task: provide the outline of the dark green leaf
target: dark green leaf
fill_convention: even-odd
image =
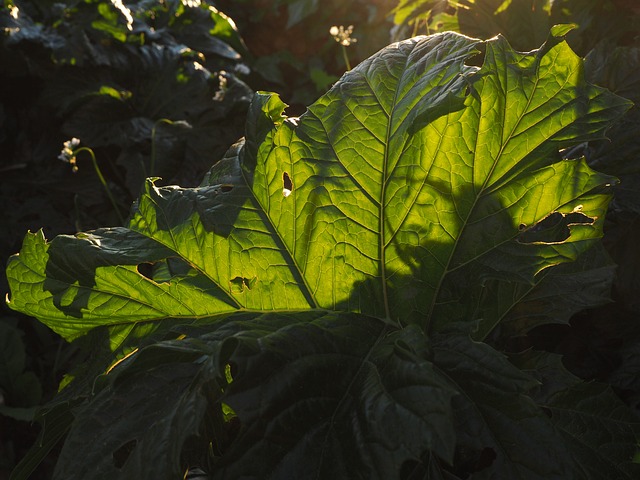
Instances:
[[[451,398],[455,393],[434,370],[428,358],[429,352],[425,336],[415,327],[395,332],[382,322],[353,314],[309,312],[300,314],[254,316],[241,313],[215,325],[180,326],[184,339],[156,343],[127,358],[106,377],[108,383],[90,402],[79,408],[56,470],[56,478],[71,480],[77,478],[175,478],[186,467],[180,454],[191,435],[206,435],[205,414],[221,419],[221,401],[230,406],[240,422],[239,434],[224,441],[225,427],[219,425],[212,449],[220,455],[214,474],[223,478],[297,478],[314,475],[336,478],[398,479],[400,465],[406,460],[419,458],[425,450],[431,450],[451,462],[455,437],[451,421]],[[226,365],[230,363],[232,382],[227,386]]]
[[[480,470],[473,474],[473,478],[538,479],[551,479],[566,480],[572,478],[576,468],[563,441],[563,437],[557,432],[550,420],[528,395],[539,385],[534,378],[513,366],[504,355],[485,344],[471,341],[468,337],[452,334],[441,334],[434,339],[434,364],[445,373],[460,394],[453,402],[459,450],[483,453],[489,457]]]
[[[178,346],[171,343],[141,351],[140,360],[148,367],[142,372],[133,371],[130,376],[116,377],[112,384],[103,389],[88,403],[78,408],[75,414],[76,418],[66,440],[56,467],[54,479],[85,479],[144,478],[169,479],[182,477],[185,469],[181,461],[181,451],[189,437],[199,434],[202,421],[207,409],[212,407],[217,389],[215,365],[193,362],[194,358],[202,357],[206,353],[188,345],[182,348],[178,341]],[[162,361],[158,361],[158,351],[171,354]],[[157,361],[146,363],[149,355]]]
[[[495,325],[499,325],[499,335],[504,338],[523,335],[536,326],[554,323],[568,324],[571,316],[587,308],[599,306],[611,302],[610,293],[616,266],[601,245],[596,245],[578,258],[575,262],[562,264],[553,269],[545,270],[539,273],[532,284],[516,284],[504,282],[486,282],[482,294],[487,298],[492,298],[493,302],[486,302],[488,310],[481,316],[495,319]],[[490,325],[487,321],[474,334],[475,339],[486,339]]]
[[[585,68],[589,81],[607,88],[614,92],[635,102],[635,106],[608,132],[606,140],[590,144],[589,155],[590,164],[594,168],[618,176],[621,180],[620,185],[616,187],[614,208],[640,213],[640,204],[637,193],[640,182],[640,96],[640,48],[631,46],[615,46],[609,41],[602,41],[589,54],[585,60]]]
[[[0,405],[0,415],[6,415],[21,420],[30,421],[33,417],[33,412],[31,408],[20,409],[16,407],[33,407],[41,402],[42,388],[39,378],[31,371],[24,371],[26,366],[26,356],[25,347],[20,330],[8,323],[0,322],[0,392],[4,398]]]
[[[327,315],[307,324],[293,324],[276,329],[266,322],[262,328],[272,330],[267,334],[247,336],[243,331],[233,336],[241,343],[231,359],[234,378],[225,400],[237,414],[242,425],[239,437],[222,460],[220,478],[346,478],[389,479],[398,478],[399,467],[404,461],[417,458],[428,449],[450,462],[453,454],[454,434],[451,422],[450,399],[455,393],[437,373],[427,358],[428,350],[425,336],[415,327],[389,332],[383,323],[365,317]]]
[[[555,426],[562,431],[565,441],[581,470],[582,478],[597,480],[606,480],[636,479],[640,474],[640,463],[631,463],[640,450],[640,418],[630,412],[608,386],[593,384],[578,384],[573,387],[550,397],[547,402],[542,403],[551,413],[551,419]]]
[[[636,479],[640,471],[640,463],[631,463],[640,450],[640,418],[629,409],[614,393],[608,385],[583,382],[566,370],[559,355],[532,351],[514,358],[516,364],[536,377],[542,384],[534,394],[534,399],[548,414],[552,423],[563,436],[563,442],[568,448],[568,453],[575,461],[578,478],[597,480],[604,479]]]

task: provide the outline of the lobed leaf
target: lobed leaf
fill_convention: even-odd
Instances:
[[[609,123],[627,109],[630,103],[583,81],[581,61],[560,38],[552,36],[540,50],[526,54],[513,51],[501,36],[484,42],[450,33],[412,39],[388,47],[350,71],[298,120],[282,117],[285,105],[273,94],[257,94],[247,121],[247,137],[233,147],[198,188],[158,187],[149,179],[127,230],[106,229],[73,237],[60,237],[48,245],[41,235],[27,236],[21,255],[11,258],[7,272],[12,291],[10,307],[36,316],[69,339],[100,325],[119,325],[177,317],[203,318],[235,311],[263,312],[323,309],[364,313],[393,324],[419,323],[424,329],[441,329],[453,321],[474,319],[483,308],[482,285],[487,279],[534,284],[539,271],[577,258],[601,236],[602,220],[609,196],[602,193],[615,179],[591,170],[583,160],[563,160],[557,152],[565,146],[602,136]],[[141,263],[166,264],[175,259],[183,267],[160,280],[144,274]],[[481,69],[465,63],[484,45],[487,51]],[[119,255],[117,249],[136,250],[136,254]],[[491,326],[496,318],[483,318]]]
[[[415,327],[393,332],[381,321],[360,315],[310,312],[305,315],[270,314],[257,317],[239,313],[214,326],[181,326],[183,340],[162,341],[145,348],[113,369],[107,376],[108,385],[77,412],[77,416],[61,454],[55,478],[72,480],[78,478],[176,478],[186,469],[183,449],[188,437],[197,436],[203,445],[210,441],[217,456],[214,478],[398,478],[398,465],[428,449],[451,461],[453,455],[454,437],[450,399],[456,392],[436,373],[427,357],[429,351],[425,336]],[[221,422],[222,402],[230,406],[240,425],[235,436]],[[225,376],[225,366],[230,364],[232,379]]]
[[[12,257],[6,270],[11,289],[10,307],[35,316],[69,340],[106,327],[111,349],[173,326],[187,338],[151,344],[107,371],[95,384],[91,398],[78,409],[57,468],[57,478],[176,478],[191,462],[191,440],[213,447],[205,455],[218,478],[397,478],[423,465],[427,478],[572,478],[582,455],[570,456],[564,441],[571,429],[549,418],[532,397],[539,383],[488,345],[468,338],[473,327],[481,339],[505,321],[506,330],[524,328],[560,318],[518,318],[520,302],[543,304],[554,284],[571,293],[585,278],[599,295],[611,272],[604,260],[593,261],[613,178],[590,169],[584,159],[564,159],[560,151],[575,144],[603,137],[608,125],[630,107],[628,102],[584,81],[581,61],[559,36],[569,29],[558,26],[539,51],[516,53],[501,36],[484,42],[449,32],[393,44],[351,70],[298,119],[284,117],[285,104],[274,94],[257,93],[250,108],[245,136],[214,166],[199,187],[159,186],[149,178],[126,228],[103,229],[46,241],[42,232],[27,235],[20,254]],[[569,302],[556,311],[565,316],[575,307]],[[238,416],[239,432],[232,432],[231,412]],[[483,67],[470,65],[483,48]],[[574,268],[553,268],[580,259]]]

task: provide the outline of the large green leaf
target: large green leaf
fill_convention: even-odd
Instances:
[[[10,259],[7,272],[12,292],[10,307],[35,316],[69,339],[100,325],[118,325],[175,317],[204,317],[241,310],[255,312],[318,309],[358,311],[394,324],[420,323],[423,328],[441,329],[453,320],[473,319],[482,306],[482,282],[489,278],[530,284],[541,270],[575,259],[601,235],[602,219],[609,197],[601,192],[615,180],[591,170],[583,160],[563,160],[557,150],[602,135],[610,122],[629,108],[629,102],[583,82],[581,61],[560,38],[552,36],[540,50],[526,54],[514,52],[501,36],[485,42],[451,33],[413,39],[387,47],[349,72],[298,120],[283,118],[284,104],[272,94],[257,94],[248,119],[246,139],[234,146],[198,188],[158,187],[149,179],[128,229],[108,229],[47,242],[41,234],[27,235],[21,254]],[[139,266],[146,263],[181,266],[159,277]],[[481,48],[487,49],[481,69],[464,63]]]
[[[379,320],[356,314],[309,312],[301,314],[235,315],[211,329],[200,325],[179,327],[186,339],[157,342],[121,363],[106,378],[108,385],[77,411],[77,417],[65,443],[56,471],[55,479],[141,478],[168,479],[181,477],[187,465],[207,468],[204,456],[183,447],[190,437],[198,436],[205,447],[211,442],[216,478],[354,478],[385,479],[398,478],[399,467],[407,459],[419,457],[426,448],[451,462],[455,440],[450,399],[457,392],[432,368],[426,337],[414,326],[397,332]],[[223,401],[232,408],[238,418],[225,426],[222,421]],[[231,365],[232,380],[229,385],[226,365]]]
[[[563,159],[561,149],[602,136],[610,123],[630,106],[625,100],[584,82],[581,60],[554,34],[539,51],[516,53],[501,36],[485,42],[449,33],[393,44],[349,72],[299,119],[286,119],[283,104],[274,94],[257,94],[250,109],[245,138],[235,144],[197,188],[161,187],[151,178],[133,211],[129,227],[105,229],[46,241],[42,232],[27,235],[21,253],[9,261],[10,307],[35,316],[67,338],[108,333],[111,349],[172,325],[171,339],[143,348],[82,388],[89,398],[78,406],[57,469],[57,478],[176,478],[195,462],[221,478],[395,478],[420,475],[420,458],[427,478],[572,478],[590,450],[577,445],[583,435],[570,424],[589,408],[550,420],[533,398],[539,383],[490,346],[468,338],[471,326],[484,336],[504,320],[515,331],[559,319],[557,314],[519,320],[518,305],[544,302],[544,295],[575,291],[576,283],[606,283],[609,269],[592,258],[614,178],[591,170],[583,159]],[[573,392],[558,388],[546,407],[560,410],[577,399]],[[618,422],[611,435],[619,436],[628,457],[634,439]],[[64,427],[46,437],[47,448],[65,431],[70,419],[65,415]],[[575,308],[569,301],[556,309],[564,317]],[[483,67],[473,67],[471,57],[483,51]],[[592,471],[615,473],[617,466],[602,464]],[[23,467],[25,472],[42,453],[36,452]]]

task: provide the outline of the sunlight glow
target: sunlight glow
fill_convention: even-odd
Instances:
[[[130,11],[122,2],[122,0],[111,0],[112,5],[120,11],[127,21],[127,29],[131,31],[133,23],[133,18]]]
[[[18,20],[19,14],[20,14],[19,9],[16,5],[10,5],[8,6],[9,10],[9,14],[13,19]],[[4,27],[4,32],[10,35],[17,33],[20,29],[19,27]]]
[[[138,352],[138,348],[137,347],[132,350],[132,351],[128,353],[123,357],[119,359],[115,362],[107,369],[106,373],[107,375],[117,366],[133,355]]]

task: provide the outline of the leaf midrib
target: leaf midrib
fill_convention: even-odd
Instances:
[[[535,93],[538,87],[540,79],[538,75],[539,61],[536,66],[535,80],[534,85],[525,107],[510,131],[508,136],[502,143],[494,161],[480,189],[475,193],[475,197],[471,206],[468,211],[458,235],[455,239],[448,258],[445,264],[445,268],[439,279],[432,298],[431,303],[425,318],[424,332],[428,332],[432,319],[433,312],[443,283],[446,276],[454,270],[450,268],[453,258],[457,250],[458,244],[463,234],[469,223],[469,220],[474,212],[480,198],[488,187],[487,185],[501,158],[507,145],[512,139],[517,128],[528,111]],[[505,89],[505,107],[502,112],[503,117],[502,128],[505,124],[504,116],[507,115],[508,93]],[[480,130],[478,127],[475,144],[477,148]],[[476,162],[476,155],[474,149],[474,157],[473,168],[475,168]],[[486,82],[482,89],[484,90],[486,86]],[[480,98],[482,102],[482,96],[480,93]],[[507,82],[509,78],[507,74]],[[478,115],[480,116],[481,109]]]
[[[296,260],[295,255],[295,244],[297,240],[295,231],[296,219],[291,219],[294,226],[293,247],[293,252],[290,251],[284,239],[268,213],[270,211],[259,200],[251,186],[251,184],[246,176],[245,170],[241,168],[241,176],[250,193],[250,200],[255,204],[260,205],[259,216],[264,219],[265,226],[271,230],[273,236],[277,238],[283,258],[290,269],[296,271],[303,285],[298,284],[302,293],[305,298],[313,302],[308,308],[314,309],[318,309],[318,302],[306,279],[304,272]],[[271,202],[271,195],[268,194],[268,184],[265,189],[266,193],[267,201]],[[291,195],[293,201],[296,202],[296,193],[294,190]],[[230,292],[227,293],[233,300],[237,302]],[[274,125],[275,129],[283,128],[282,124],[280,127]],[[294,216],[296,213],[296,205],[294,205]],[[246,310],[242,306],[239,310]],[[293,161],[290,166],[293,168]]]
[[[388,113],[384,110],[382,102],[380,102],[381,109],[388,115],[388,121],[386,126],[384,152],[382,170],[382,183],[378,205],[379,217],[379,230],[378,243],[380,263],[380,279],[384,305],[384,312],[386,321],[392,322],[387,289],[385,229],[385,219],[386,191],[388,180],[389,147],[392,134],[392,125],[398,102],[400,88],[402,84],[403,75],[400,75],[397,81],[393,99],[390,105],[390,112]],[[407,66],[411,55],[407,53],[402,71],[403,73],[407,71]]]

